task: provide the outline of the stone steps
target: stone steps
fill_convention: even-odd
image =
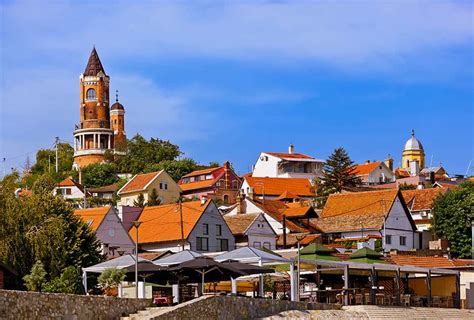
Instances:
[[[121,317],[121,320],[142,320],[151,319],[168,311],[172,307],[150,307],[143,310],[141,310],[134,314],[132,314],[126,317]]]

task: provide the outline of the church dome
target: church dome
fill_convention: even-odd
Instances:
[[[414,136],[414,131],[412,131],[412,135],[410,139],[407,140],[404,150],[424,150],[422,145],[420,141]]]
[[[117,101],[118,102],[116,102],[111,106],[111,110],[124,110],[124,108],[122,104]]]

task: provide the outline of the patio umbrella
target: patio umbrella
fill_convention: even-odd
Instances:
[[[258,266],[248,264],[235,261],[231,260],[226,260],[228,261],[223,261],[220,263],[231,266],[233,268],[243,272],[247,275],[257,274],[268,273],[274,273],[275,271],[271,268],[266,268]]]
[[[152,278],[154,282],[164,283],[170,280],[177,280],[174,274],[168,271],[168,268],[156,265],[149,261],[142,261],[138,263],[138,273],[140,277],[144,280],[148,278]],[[135,266],[134,265],[124,268],[126,271],[126,276],[125,280],[130,280],[134,281],[135,270]]]
[[[188,278],[188,282],[197,278],[193,277],[197,274],[201,275],[202,289],[204,294],[204,288],[205,276],[208,275],[208,279],[210,278],[214,281],[220,281],[218,280],[228,279],[229,277],[236,278],[240,276],[247,274],[233,267],[229,264],[220,263],[208,257],[199,257],[192,260],[186,261],[177,265],[173,267],[169,268],[169,271],[173,271],[181,276],[185,276]]]

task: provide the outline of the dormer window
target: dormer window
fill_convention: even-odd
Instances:
[[[91,88],[87,90],[86,99],[89,100],[97,100],[96,93],[97,92],[93,89]]]

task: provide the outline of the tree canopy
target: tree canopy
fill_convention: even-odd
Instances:
[[[471,256],[472,252],[472,237],[471,224],[474,219],[474,182],[468,182],[462,184],[453,190],[449,190],[439,195],[434,202],[433,207],[432,230],[437,237],[448,240],[451,252],[456,256],[463,258],[467,258]]]
[[[72,207],[61,197],[54,196],[52,192],[42,187],[34,188],[32,195],[16,197],[14,193],[15,185],[8,176],[0,182],[0,244],[0,260],[15,269],[18,273],[20,279],[29,273],[35,261],[41,261],[45,270],[51,279],[59,277],[66,266],[73,266],[77,268],[91,265],[100,262],[102,258],[99,249],[99,243],[93,231],[79,218],[74,215]]]
[[[82,179],[82,184],[89,188],[94,187],[99,187],[109,185],[120,181],[116,173],[116,165],[113,163],[95,163],[87,166],[81,169]]]
[[[356,176],[354,171],[355,167],[353,162],[344,148],[340,147],[335,149],[326,162],[324,166],[324,170],[322,179],[316,179],[315,183],[317,196],[321,197],[325,197],[332,193],[339,192],[348,187],[355,187],[361,184],[361,180]],[[325,201],[321,201],[321,205],[324,204]]]

